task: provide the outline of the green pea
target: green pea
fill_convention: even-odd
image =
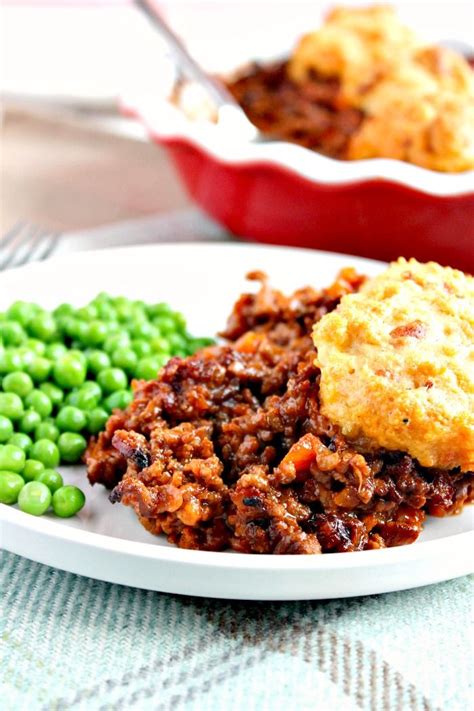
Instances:
[[[162,366],[168,359],[166,356],[158,354],[154,356],[143,358],[139,361],[135,370],[135,376],[137,379],[150,380],[156,378],[158,372]]]
[[[29,453],[31,458],[42,462],[46,468],[55,468],[59,465],[60,459],[60,455],[58,447],[55,443],[47,439],[38,439],[32,446]]]
[[[86,345],[95,346],[102,344],[105,340],[107,336],[108,332],[107,325],[100,321],[91,321],[87,326],[83,339],[83,341]]]
[[[9,308],[6,313],[7,319],[19,322],[22,326],[26,326],[35,314],[35,310],[32,304],[24,301],[18,300],[13,303]]]
[[[35,354],[39,356],[44,356],[46,349],[46,345],[42,341],[35,338],[29,338],[24,342],[23,346],[29,349]]]
[[[70,393],[67,398],[67,404],[83,410],[88,410],[92,409],[98,405],[101,397],[95,392],[89,388],[85,388],[82,385],[81,388]]]
[[[130,347],[117,348],[112,354],[112,358],[111,358],[113,365],[126,371],[133,371],[137,365],[138,359],[137,355],[134,350]]]
[[[98,312],[97,308],[94,304],[90,303],[89,305],[79,308],[76,313],[77,317],[85,321],[92,321],[98,318]]]
[[[54,379],[59,386],[68,389],[80,386],[84,382],[86,374],[86,368],[84,363],[77,357],[69,353],[59,358],[59,359],[55,364],[53,370]]]
[[[0,414],[12,420],[17,420],[23,415],[24,409],[22,400],[16,393],[0,393]]]
[[[66,485],[57,490],[54,494],[52,501],[54,514],[63,518],[68,518],[78,513],[83,507],[85,503],[85,495],[79,488],[71,485]]]
[[[18,505],[21,511],[34,515],[40,516],[46,512],[51,504],[52,496],[50,490],[44,483],[36,481],[31,481],[24,485],[19,494],[18,499]]]
[[[146,309],[149,317],[152,318],[158,317],[167,316],[171,315],[172,311],[171,307],[167,304],[163,302],[152,304],[148,305]]]
[[[135,338],[146,340],[151,338],[157,335],[155,327],[148,321],[139,321],[135,320],[130,324],[129,331],[130,335]]]
[[[121,295],[123,296],[120,296],[112,297],[112,301],[115,307],[115,308],[123,306],[131,306],[131,301],[128,297]]]
[[[171,350],[170,349],[170,345],[167,339],[166,339],[161,336],[155,336],[150,342],[151,350],[156,353],[163,353],[170,354]],[[150,355],[147,353],[143,355]]]
[[[13,372],[6,375],[3,380],[2,387],[5,392],[11,392],[16,394],[22,398],[30,393],[34,386],[31,377],[26,373],[19,371],[17,372]]]
[[[25,484],[24,479],[16,472],[5,470],[0,470],[0,503],[10,505],[16,503],[16,502],[21,491]]]
[[[26,459],[22,474],[25,481],[31,481],[37,478],[37,477],[45,468],[43,463],[39,461],[32,459]]]
[[[118,321],[115,320],[106,322],[107,328],[107,335],[108,337],[122,332],[122,326]]]
[[[113,301],[113,297],[107,292],[106,291],[102,291],[97,294],[93,300],[93,303],[98,304],[105,303],[111,305],[112,305]]]
[[[75,432],[63,432],[60,436],[58,442],[59,451],[62,460],[68,463],[75,463],[79,461],[87,446],[86,439],[81,435]]]
[[[173,317],[176,329],[182,334],[184,334],[186,330],[186,319],[184,315],[180,312],[175,312],[173,313]]]
[[[35,337],[45,342],[53,340],[57,335],[57,330],[56,323],[53,317],[45,311],[35,316],[28,324],[28,330],[31,336]]]
[[[22,472],[26,460],[25,453],[22,448],[9,444],[0,446],[0,470],[7,470],[18,473]]]
[[[150,342],[139,339],[132,339],[131,346],[134,351],[139,359],[140,359],[149,355],[152,353],[152,347],[151,343],[158,337],[156,335]]]
[[[40,356],[36,356],[26,367],[26,371],[33,379],[36,383],[41,383],[47,380],[50,374],[52,367],[51,361],[45,358]]]
[[[102,370],[98,375],[97,378],[98,383],[105,392],[109,393],[126,388],[128,381],[125,372],[119,368],[110,368]]]
[[[109,417],[109,413],[105,409],[101,407],[97,407],[87,413],[87,427],[88,431],[92,434],[96,434],[104,429],[106,423]]]
[[[215,344],[214,340],[210,338],[195,338],[190,340],[187,347],[188,351],[192,354],[201,349]]]
[[[22,364],[21,370],[26,370],[36,357],[35,351],[24,346],[22,346],[16,349],[21,358]]]
[[[127,322],[132,316],[133,312],[133,308],[130,303],[115,303],[115,310],[117,319],[122,323]]]
[[[77,358],[86,368],[87,364],[87,359],[86,355],[83,350],[73,347],[68,351],[68,355],[72,357]]]
[[[154,329],[154,325],[150,322],[145,312],[137,307],[132,307],[129,318],[124,322],[124,326],[131,335],[135,330],[137,333],[137,337],[141,337],[138,335],[140,332],[140,327],[144,325],[144,333],[148,332],[147,325]]]
[[[74,307],[70,304],[63,303],[53,309],[52,314],[56,321],[69,317],[72,317],[75,313]]]
[[[88,325],[86,321],[82,321],[78,319],[72,318],[66,322],[66,331],[67,335],[76,340],[83,343],[88,329]]]
[[[75,313],[75,309],[74,308],[71,304],[67,303],[63,303],[54,309],[53,314],[54,317],[68,316],[73,314]]]
[[[27,454],[28,454],[33,443],[32,440],[26,433],[16,432],[9,439],[7,443],[20,448]]]
[[[0,338],[0,378],[3,378],[5,361],[6,353],[10,351],[9,350],[7,351],[4,346],[2,341]]]
[[[79,323],[82,323],[72,315],[62,315],[55,317],[57,326],[61,333],[71,338],[76,337],[77,328]]]
[[[85,427],[87,420],[85,413],[77,407],[67,405],[62,407],[56,417],[56,424],[61,432],[68,431],[79,432]]]
[[[176,351],[185,350],[187,346],[187,342],[185,338],[181,334],[177,333],[170,333],[167,338],[172,353],[176,355]]]
[[[54,406],[60,405],[64,399],[64,392],[58,387],[52,383],[46,382],[40,385],[40,389],[50,400]]]
[[[82,386],[81,386],[80,390],[89,392],[99,399],[102,397],[102,390],[100,386],[96,381],[90,380],[86,380]]]
[[[109,321],[113,321],[117,318],[115,310],[110,304],[106,303],[98,303],[97,306],[98,313],[98,317],[104,321],[108,322]]]
[[[122,331],[107,337],[103,347],[105,352],[110,355],[112,353],[118,348],[124,348],[129,347],[130,343],[130,338],[127,332]]]
[[[35,478],[35,480],[44,483],[48,487],[52,494],[64,485],[63,479],[60,473],[54,469],[43,469]]]
[[[109,355],[103,351],[97,350],[93,350],[88,353],[87,358],[88,367],[91,372],[96,375],[102,370],[111,366],[111,361]]]
[[[21,354],[16,350],[11,349],[7,350],[3,350],[0,354],[0,372],[4,374],[11,373],[17,371],[21,371],[23,368],[23,360]]]
[[[21,324],[16,321],[5,321],[0,323],[0,338],[6,346],[17,346],[26,340],[27,334]]]
[[[176,331],[176,325],[174,319],[170,316],[160,316],[153,320],[153,322],[160,332],[161,336],[166,336]]]
[[[112,393],[105,399],[104,404],[106,408],[110,411],[117,409],[126,409],[133,399],[133,394],[129,391],[124,389],[122,390],[118,390]]]
[[[34,431],[35,440],[43,439],[47,439],[56,442],[59,436],[59,430],[57,426],[52,422],[45,421],[38,423]]]
[[[0,443],[7,442],[13,433],[13,425],[10,419],[0,414]]]
[[[41,422],[41,417],[39,413],[32,409],[28,409],[23,415],[18,423],[18,427],[19,431],[27,434],[32,433]]]
[[[67,353],[67,349],[68,350],[64,344],[59,342],[54,342],[56,343],[51,343],[47,345],[44,353],[45,357],[54,362]]]
[[[28,394],[24,400],[25,406],[34,410],[43,418],[47,417],[51,414],[53,407],[52,403],[48,396],[42,391],[38,389],[35,389]]]

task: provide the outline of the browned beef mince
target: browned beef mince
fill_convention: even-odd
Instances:
[[[228,83],[228,88],[253,123],[265,134],[272,137],[293,142],[335,158],[345,158],[350,137],[358,130],[364,116],[359,110],[341,105],[338,79],[330,79],[313,74],[305,83],[297,84],[288,77],[287,62],[281,62],[270,65],[254,65],[242,76]]]
[[[426,514],[442,516],[459,512],[473,497],[473,474],[424,469],[406,453],[385,451],[362,453],[319,412],[319,369],[314,365],[315,353],[310,336],[313,323],[335,307],[343,295],[357,290],[365,278],[346,268],[330,288],[319,291],[307,287],[287,296],[270,288],[261,272],[248,275],[262,282],[257,294],[243,294],[236,304],[223,334],[225,344],[209,347],[188,358],[172,358],[154,381],[134,383],[134,401],[124,412],[116,411],[99,437],[91,441],[86,456],[89,480],[112,488],[110,499],[133,507],[144,527],[154,534],[166,533],[169,541],[183,548],[214,550],[230,548],[241,552],[306,554],[370,549],[413,543],[421,531]]]

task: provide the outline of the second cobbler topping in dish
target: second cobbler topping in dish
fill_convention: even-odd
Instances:
[[[349,144],[348,159],[387,157],[408,161],[431,169],[443,171],[463,171],[474,167],[474,75],[468,63],[462,56],[447,48],[422,44],[421,40],[400,22],[392,8],[384,5],[359,9],[338,8],[331,12],[320,29],[303,37],[290,60],[289,76],[298,83],[305,83],[312,71],[324,77],[336,77],[340,82],[340,103],[364,111],[365,119]]]

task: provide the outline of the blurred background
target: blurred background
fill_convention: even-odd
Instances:
[[[61,230],[80,229],[121,220],[164,213],[190,205],[188,199],[162,149],[147,142],[143,128],[134,121],[121,117],[117,109],[120,97],[153,90],[162,77],[166,49],[133,2],[106,0],[91,2],[56,1],[4,2],[0,10],[1,39],[0,86],[2,95],[1,232],[20,219]],[[170,0],[156,4],[204,66],[226,72],[244,58],[268,58],[288,53],[298,35],[317,26],[326,10],[335,3],[295,0],[290,2]],[[417,1],[394,1],[404,20],[429,39],[455,39],[467,42],[472,41],[473,3],[469,0]],[[345,0],[344,5],[361,5],[361,1]]]

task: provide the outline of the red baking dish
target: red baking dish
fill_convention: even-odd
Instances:
[[[152,140],[166,148],[191,196],[209,214],[236,236],[268,243],[300,246],[356,254],[383,260],[393,259],[401,255],[447,264],[474,273],[474,171],[458,174],[439,173],[391,159],[337,161],[293,144],[283,142],[251,143],[206,120],[192,121],[167,100],[141,96],[126,102],[124,108],[145,124]]]

